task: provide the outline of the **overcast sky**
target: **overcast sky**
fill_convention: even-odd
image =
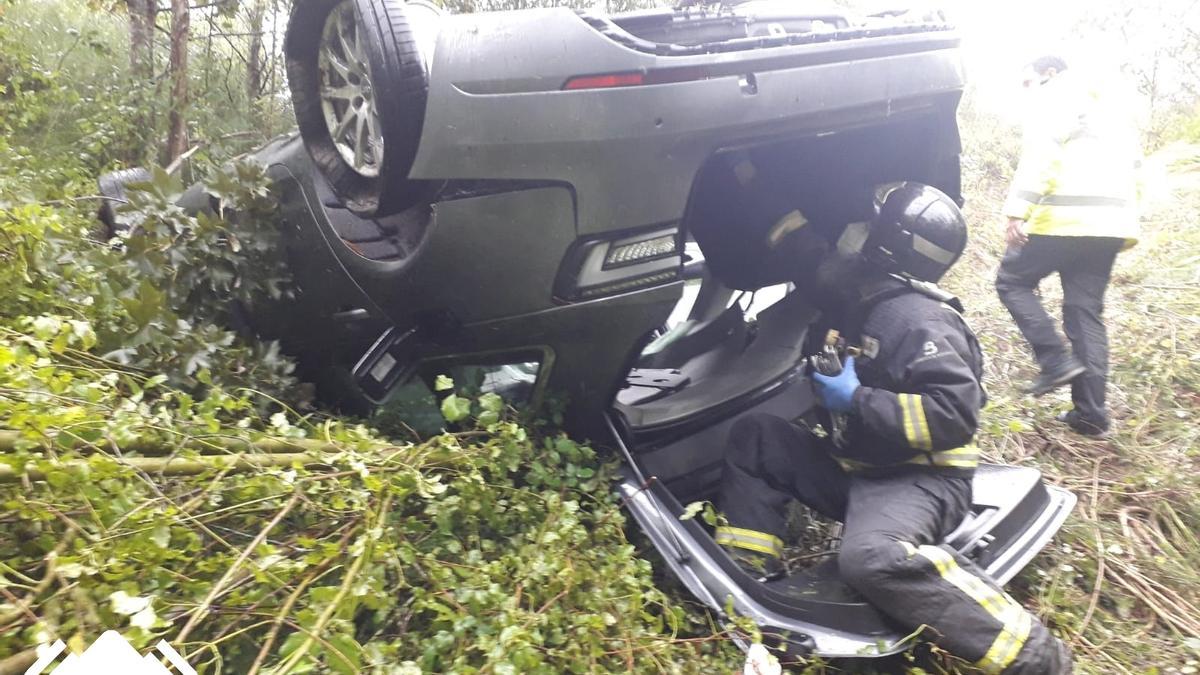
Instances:
[[[1183,26],[1200,33],[1200,2],[1189,0],[1011,0],[1004,2],[986,2],[979,0],[940,3],[954,23],[959,26],[964,38],[964,57],[970,79],[978,87],[980,105],[1003,110],[1006,100],[1019,95],[1020,68],[1034,58],[1047,53],[1060,54],[1074,68],[1104,82],[1135,92],[1133,78],[1120,75],[1123,64],[1133,64],[1144,70],[1153,69],[1156,53],[1177,43]],[[1168,58],[1162,58],[1158,72],[1161,87],[1165,90],[1180,84],[1179,78],[1188,77]],[[1091,12],[1091,23],[1082,21]]]
[[[1085,3],[1074,0],[1009,0],[1005,2],[985,2],[977,0],[967,0],[955,3],[946,3],[951,19],[959,26],[964,38],[964,57],[970,78],[979,88],[982,101],[990,106],[1003,105],[1004,97],[1018,94],[1022,66],[1038,56],[1047,53],[1059,53],[1070,61],[1080,61],[1080,51],[1105,53],[1096,40],[1082,41],[1072,33]]]

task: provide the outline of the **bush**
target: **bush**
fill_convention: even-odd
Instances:
[[[235,476],[214,467],[194,477],[171,477],[170,465],[134,469],[88,446],[68,451],[58,442],[56,462],[36,461],[47,481],[0,488],[7,531],[0,552],[30,613],[0,603],[0,652],[13,652],[57,636],[80,647],[105,629],[116,628],[137,647],[151,646],[161,637],[173,641],[202,672],[256,672],[260,664],[290,672],[587,672],[627,670],[709,672],[737,658],[728,643],[703,640],[691,645],[675,637],[685,618],[652,583],[650,567],[624,538],[624,520],[604,467],[597,471],[595,453],[560,436],[533,440],[518,425],[500,420],[466,438],[445,434],[421,445],[389,446],[364,429],[327,421],[319,425],[277,416],[272,432],[330,438],[313,459]],[[40,420],[48,431],[82,423],[111,403],[140,417],[159,419],[172,431],[155,450],[203,459],[201,444],[247,433],[221,428],[220,439],[205,433],[206,414],[184,415],[185,400],[159,390],[156,406],[111,399],[100,385],[95,403],[67,419],[64,411]],[[26,337],[0,375],[5,387],[29,360],[53,354],[51,343]],[[5,458],[8,467],[40,455],[32,449]]]
[[[214,179],[210,194],[219,195],[227,207],[213,215],[189,216],[173,203],[181,191],[178,182],[159,172],[154,183],[131,197],[132,205],[147,215],[141,226],[112,242],[98,243],[86,238],[92,224],[75,214],[38,205],[22,205],[0,211],[0,226],[7,236],[0,243],[0,291],[9,301],[0,306],[0,319],[18,330],[32,320],[86,322],[96,339],[89,352],[129,371],[164,375],[168,384],[198,396],[212,379],[228,387],[250,387],[297,406],[305,403],[301,388],[290,375],[293,365],[279,355],[278,345],[244,339],[227,329],[232,306],[285,299],[290,279],[275,252],[279,250],[274,205],[267,197],[266,179],[260,167],[239,163]],[[223,216],[240,214],[236,225]]]
[[[625,520],[610,484],[614,473],[589,449],[559,435],[534,436],[514,422],[498,397],[461,394],[442,413],[467,432],[437,436],[422,444],[395,444],[353,421],[295,412],[307,402],[276,346],[230,330],[235,305],[287,302],[290,284],[277,252],[275,210],[260,166],[235,163],[208,181],[215,212],[191,216],[175,205],[182,186],[161,172],[129,201],[144,220],[133,230],[103,244],[86,238],[92,223],[72,210],[28,203],[0,210],[0,336],[0,542],[0,653],[31,659],[31,645],[60,637],[78,652],[106,629],[117,629],[139,649],[166,638],[203,672],[475,672],[712,671],[738,659],[735,648],[656,589],[650,565],[625,538]]]

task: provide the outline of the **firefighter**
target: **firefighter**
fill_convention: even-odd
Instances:
[[[906,183],[889,191],[871,222],[849,225],[811,278],[796,282],[822,306],[822,318],[806,353],[820,352],[831,327],[859,354],[846,359],[839,375],[812,375],[825,429],[841,425],[844,434],[817,434],[808,426],[767,414],[748,415],[731,428],[718,504],[727,521],[716,529],[716,539],[742,567],[763,581],[781,575],[786,504],[794,497],[824,515],[844,522],[837,562],[841,578],[885,614],[908,629],[926,628],[937,645],[991,673],[1055,674],[1070,672],[1070,657],[1062,643],[972,563],[941,543],[966,517],[971,503],[971,480],[980,455],[972,440],[985,395],[981,385],[982,357],[978,343],[960,315],[957,300],[932,286],[962,253],[966,242],[966,226],[956,204],[943,193],[922,184]]]
[[[1045,56],[1030,64],[1024,81],[1033,98],[1033,108],[1025,126],[1021,159],[1005,204],[1007,247],[996,280],[997,291],[1034,353],[1041,372],[1026,390],[1037,397],[1070,382],[1073,408],[1057,416],[1079,434],[1103,435],[1110,426],[1104,398],[1108,371],[1108,339],[1102,316],[1105,291],[1117,253],[1137,243],[1136,203],[1138,151],[1132,123],[1118,112],[1122,109],[1070,73],[1061,57]],[[1064,342],[1035,292],[1041,279],[1058,272],[1062,286]]]

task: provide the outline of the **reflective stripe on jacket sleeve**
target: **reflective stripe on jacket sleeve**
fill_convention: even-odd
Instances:
[[[880,466],[913,461],[942,465],[932,461],[935,455],[949,451],[958,452],[969,445],[975,433],[983,395],[974,370],[968,361],[972,356],[963,333],[966,329],[959,321],[930,321],[910,331],[901,343],[889,350],[898,392],[862,386],[854,396],[854,412],[866,427],[876,434],[896,443],[898,448],[906,448],[905,454],[871,458],[871,462]],[[947,455],[944,461],[956,461]],[[919,454],[926,459],[915,459]]]

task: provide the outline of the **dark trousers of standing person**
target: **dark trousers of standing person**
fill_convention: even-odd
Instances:
[[[1086,367],[1085,373],[1072,381],[1072,400],[1081,421],[1102,431],[1109,427],[1105,396],[1108,371],[1108,336],[1103,320],[1104,297],[1115,259],[1124,244],[1120,238],[1030,235],[1027,243],[1022,246],[1009,246],[1002,260],[996,282],[999,296],[1032,349],[1042,370],[1046,371],[1072,354]],[[1053,320],[1043,306],[1036,292],[1040,281],[1054,272],[1059,274],[1063,292],[1063,326],[1069,346],[1059,336]]]
[[[837,561],[841,579],[905,629],[926,628],[940,647],[989,673],[1009,675],[1060,675],[1071,671],[1069,652],[1052,634],[970,561],[941,541],[962,522],[971,505],[971,479],[968,474],[920,467],[899,467],[872,477],[845,471],[829,454],[833,444],[782,418],[767,414],[751,414],[739,420],[731,430],[718,505],[731,527],[751,541],[784,536],[786,504],[796,498],[821,514],[844,522]]]

